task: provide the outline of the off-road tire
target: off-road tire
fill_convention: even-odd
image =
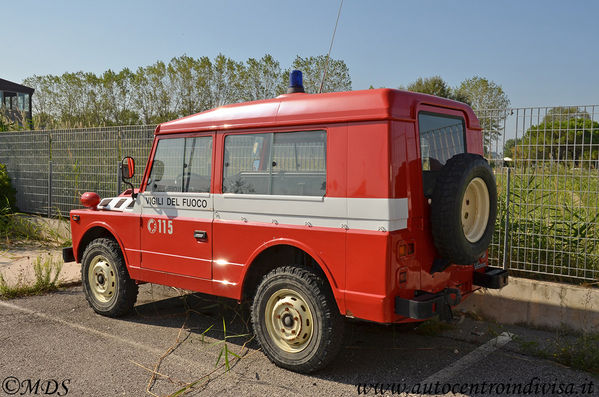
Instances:
[[[310,373],[325,367],[336,355],[341,348],[343,336],[344,320],[340,314],[333,295],[325,279],[315,273],[312,269],[302,266],[283,266],[273,270],[265,276],[257,289],[253,302],[251,316],[253,328],[256,336],[268,358],[278,366],[300,373]],[[290,352],[280,347],[281,343],[271,336],[266,322],[271,318],[267,310],[268,304],[274,300],[275,306],[282,301],[281,296],[276,295],[281,293],[285,296],[293,296],[294,293],[308,305],[305,309],[309,310],[312,320],[310,339],[299,346],[303,350]],[[299,323],[303,326],[307,318],[300,315]],[[301,312],[301,303],[298,308]]]
[[[129,276],[123,256],[120,248],[116,241],[106,238],[97,238],[90,243],[85,249],[82,258],[81,278],[86,299],[95,312],[102,315],[110,317],[117,317],[122,316],[128,313],[132,310],[137,299],[138,290],[138,286]],[[97,283],[97,280],[90,279],[90,267],[99,258],[107,261],[107,268],[110,273],[113,268],[111,286],[113,292],[110,297],[104,301],[98,298],[98,292],[94,293],[93,289],[98,288],[91,283]]]
[[[497,196],[496,185],[492,170],[487,161],[480,155],[468,153],[461,153],[448,160],[437,176],[432,196],[431,209],[431,224],[434,243],[439,255],[452,263],[463,265],[473,264],[485,253],[492,239],[497,211]],[[480,191],[484,192],[483,183],[489,196],[482,199],[488,200],[488,218],[485,225],[482,217],[482,227],[479,227],[480,233],[474,233],[476,237],[475,241],[470,241],[465,231],[463,206],[465,205],[464,195],[471,184],[478,184]],[[479,216],[479,212],[474,212],[475,216]]]

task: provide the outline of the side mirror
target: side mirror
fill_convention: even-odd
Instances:
[[[122,159],[121,164],[121,178],[123,182],[131,188],[131,195],[134,200],[137,196],[137,192],[136,194],[133,185],[129,181],[135,174],[135,162],[133,158],[129,156],[127,156]]]
[[[129,156],[125,156],[127,157],[124,157],[121,164],[122,164],[122,169],[121,167],[123,181],[125,179],[132,179],[135,174],[135,162],[133,158]]]

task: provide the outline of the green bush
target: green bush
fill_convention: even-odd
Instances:
[[[0,164],[0,211],[4,212],[8,212],[16,210],[16,191],[11,184],[11,180],[4,164]]]

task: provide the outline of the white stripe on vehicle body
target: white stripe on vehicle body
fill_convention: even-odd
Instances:
[[[395,231],[407,228],[408,208],[408,199],[322,197],[306,196],[225,194],[194,193],[146,193],[140,194],[136,201],[136,207],[140,206],[143,214],[149,216],[166,216],[170,218],[182,217],[209,220],[248,222],[300,226],[339,228],[374,231]]]
[[[226,194],[214,194],[215,219],[252,222],[275,223],[287,225],[344,228],[366,230],[393,231],[407,228],[408,208],[408,198],[395,199],[381,198],[306,197],[302,196],[270,196]]]

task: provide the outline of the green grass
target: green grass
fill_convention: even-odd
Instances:
[[[50,256],[45,256],[39,255],[32,264],[34,270],[35,280],[31,285],[19,279],[16,285],[9,285],[2,274],[0,272],[0,298],[5,299],[12,299],[24,296],[37,295],[49,292],[56,291],[60,286],[58,279],[62,268],[62,261],[56,260]]]

